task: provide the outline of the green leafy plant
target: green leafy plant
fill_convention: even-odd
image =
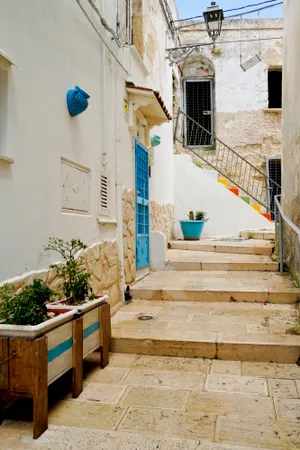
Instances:
[[[208,220],[207,215],[207,213],[202,211],[189,211],[188,218],[189,216],[189,220],[202,220],[206,221]]]
[[[0,319],[4,321],[5,324],[22,325],[37,325],[48,319],[47,309],[46,305],[55,294],[52,290],[48,287],[39,279],[35,279],[32,284],[25,287],[19,294],[15,295],[11,286],[7,284],[0,288]]]
[[[63,259],[65,263],[64,265],[51,265],[50,268],[55,268],[58,274],[63,277],[63,291],[69,303],[73,305],[85,302],[87,298],[91,299],[95,297],[89,284],[90,274],[84,270],[81,257],[75,258],[75,257],[78,252],[87,248],[88,247],[78,239],[72,239],[71,241],[67,241],[57,238],[50,238],[47,246],[44,250],[51,251],[55,251],[59,253]]]

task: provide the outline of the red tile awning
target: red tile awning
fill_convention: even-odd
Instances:
[[[134,96],[139,97],[147,97],[149,101],[147,105],[143,104],[140,108],[145,116],[155,121],[155,119],[160,123],[171,121],[172,117],[166,106],[165,102],[163,101],[162,97],[159,92],[152,89],[141,86],[137,86],[133,83],[129,82],[126,82],[126,89],[128,93]]]

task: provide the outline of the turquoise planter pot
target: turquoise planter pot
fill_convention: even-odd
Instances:
[[[185,240],[199,240],[201,235],[202,234],[205,222],[204,220],[199,221],[195,220],[181,220],[180,223],[182,232]]]

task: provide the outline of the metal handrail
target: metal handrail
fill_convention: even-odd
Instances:
[[[225,177],[233,184],[244,192],[256,202],[264,207],[268,211],[275,213],[267,203],[266,189],[268,180],[270,189],[281,189],[281,187],[277,182],[270,178],[262,171],[256,167],[237,152],[215,136],[215,134],[206,129],[179,108],[174,131],[174,142],[178,141],[209,166],[217,170],[219,174]],[[192,131],[197,137],[201,132],[201,137],[204,137],[206,142],[215,142],[214,154],[212,155],[209,148],[199,146],[195,147],[189,145],[187,131],[189,123]],[[181,116],[183,121],[181,129],[179,127],[179,123]],[[180,129],[180,135],[178,136],[178,129]],[[258,182],[261,179],[263,183]]]
[[[286,215],[283,210],[279,199],[281,199],[281,195],[278,195],[274,197],[275,203],[275,227],[277,227],[277,217],[279,220],[278,219],[279,227],[279,247],[280,269],[280,273],[284,273],[284,249],[283,228],[283,220],[295,231],[298,236],[299,244],[299,253],[300,251],[300,230]],[[300,263],[300,258],[299,260],[299,265]]]

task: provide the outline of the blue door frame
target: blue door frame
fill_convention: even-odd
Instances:
[[[149,213],[149,176],[148,153],[147,149],[139,142],[135,140],[135,163],[136,207],[136,265],[138,270],[149,266],[150,262],[149,229],[150,220]]]

